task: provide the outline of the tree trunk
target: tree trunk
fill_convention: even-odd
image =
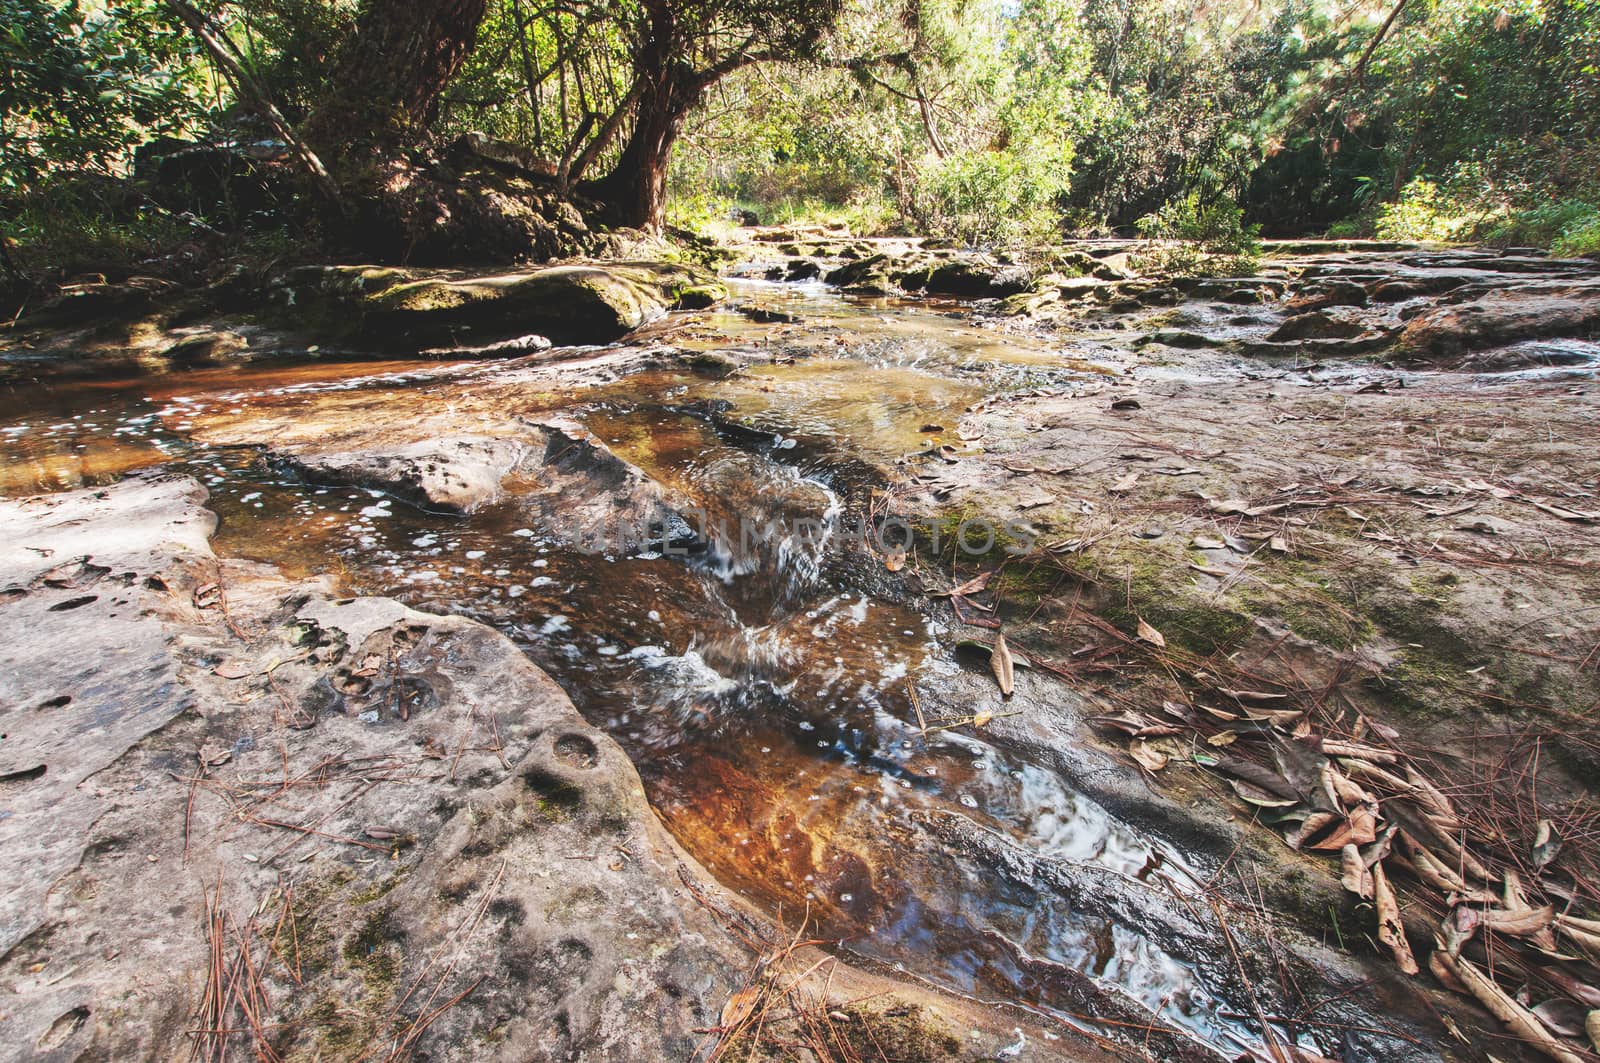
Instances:
[[[636,108],[634,129],[610,174],[589,186],[588,192],[607,204],[617,224],[652,229],[660,229],[666,191],[666,179],[671,152],[687,116],[699,100],[701,90],[694,81],[684,84],[670,78],[668,85],[645,91]]]
[[[354,32],[325,88],[323,101],[307,123],[306,139],[335,158],[355,153],[362,145],[388,150],[415,141],[436,117],[441,93],[472,49],[485,12],[486,0],[362,0]]]
[[[634,58],[636,103],[633,130],[610,174],[584,186],[584,191],[606,204],[615,223],[654,230],[661,227],[670,154],[688,115],[700,101],[709,80],[686,63],[671,6],[663,4],[652,7],[649,32]]]

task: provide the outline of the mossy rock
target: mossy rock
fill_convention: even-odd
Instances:
[[[703,271],[678,263],[621,263],[553,267],[488,275],[403,270],[366,266],[311,267],[293,272],[278,284],[295,325],[315,334],[384,347],[406,346],[420,347],[477,344],[536,332],[561,343],[609,343],[660,315],[680,292],[712,286]]]
[[[673,308],[680,310],[695,310],[708,309],[724,302],[728,299],[729,293],[726,287],[719,283],[694,284],[679,290],[673,303]]]

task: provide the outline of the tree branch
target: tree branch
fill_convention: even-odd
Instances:
[[[163,0],[166,4],[184,23],[212,56],[244,102],[264,118],[292,150],[328,202],[342,211],[342,203],[337,185],[314,150],[300,138],[260,85],[212,31],[204,15],[185,0]]]

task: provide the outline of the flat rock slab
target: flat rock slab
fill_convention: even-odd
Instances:
[[[558,342],[573,344],[610,343],[664,313],[683,291],[705,283],[708,277],[692,267],[668,263],[610,263],[559,266],[489,275],[366,266],[319,266],[296,269],[276,284],[288,314],[309,333],[382,346],[497,350],[492,341],[541,333]]]
[[[187,478],[131,479],[111,488],[0,503],[0,606],[11,634],[2,658],[5,776],[0,782],[0,986],[0,1042],[21,1058],[130,1060],[255,1055],[263,1043],[282,1059],[368,1059],[376,1052],[437,1060],[686,1060],[700,1051],[773,930],[720,887],[665,834],[622,750],[579,716],[561,689],[500,634],[470,620],[421,614],[389,599],[333,599],[320,582],[291,583],[267,566],[217,560],[208,549],[204,490]],[[887,1014],[917,1016],[958,1059],[990,1057],[1017,1039],[1018,1019],[823,963],[824,999],[882,1001]],[[1086,1041],[1047,1037],[1020,1019],[1041,1059],[1098,1058]]]
[[[1520,340],[1567,336],[1581,336],[1600,330],[1600,283],[1562,285],[1517,286],[1490,291],[1476,299],[1437,307],[1409,321],[1398,343],[1403,353],[1423,357],[1450,356],[1495,347]]]

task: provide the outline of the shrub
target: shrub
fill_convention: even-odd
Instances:
[[[909,186],[902,189],[902,205],[910,223],[920,232],[957,239],[969,245],[1010,243],[1045,238],[1055,233],[1060,217],[1056,202],[1066,189],[1069,170],[1063,151],[1026,153],[977,150],[942,158],[929,157],[916,167]]]
[[[1138,220],[1136,227],[1147,245],[1134,256],[1136,266],[1152,272],[1194,275],[1244,275],[1256,270],[1259,254],[1259,226],[1243,224],[1243,210],[1232,201],[1191,192],[1168,201],[1157,211]]]

